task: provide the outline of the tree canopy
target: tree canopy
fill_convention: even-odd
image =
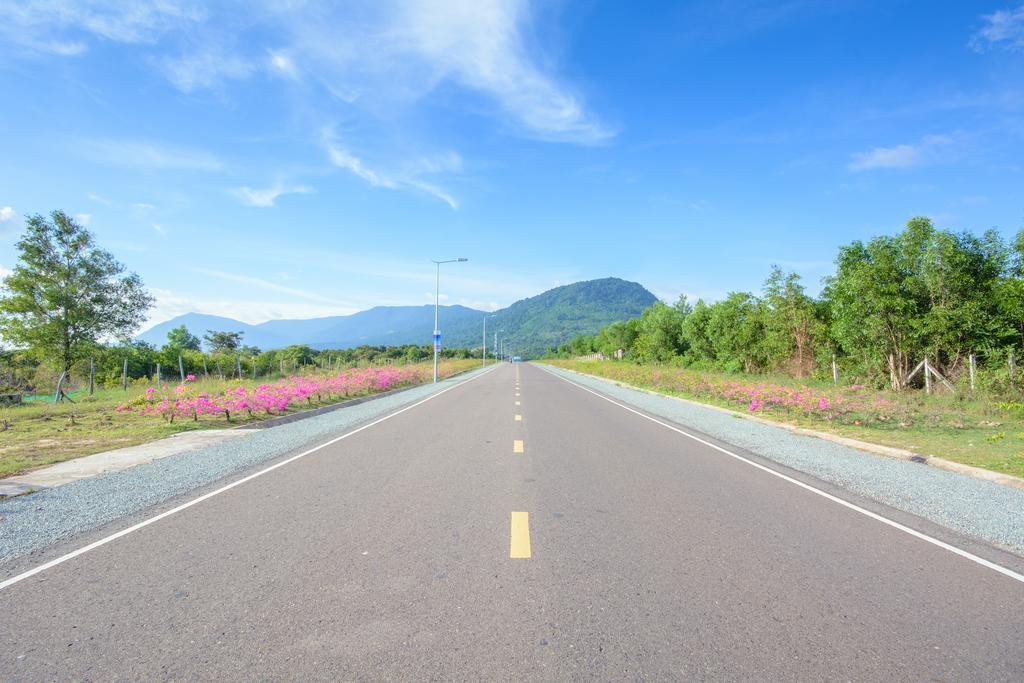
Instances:
[[[153,301],[136,274],[130,273],[110,253],[99,248],[91,233],[62,211],[53,211],[48,218],[38,214],[28,218],[25,233],[16,244],[19,260],[12,273],[4,279],[0,300],[0,335],[9,342],[27,347],[53,362],[65,372],[77,361],[83,359],[104,339],[127,340],[143,321]]]
[[[735,372],[785,372],[798,376],[829,372],[833,352],[846,369],[861,377],[901,388],[910,370],[927,354],[933,365],[951,374],[961,370],[969,353],[1003,359],[1010,352],[1024,352],[1024,230],[1009,244],[993,229],[979,235],[937,229],[928,218],[915,217],[898,234],[849,243],[838,250],[835,274],[825,279],[821,297],[808,296],[798,275],[773,267],[760,294],[733,292],[716,302],[697,301],[692,307],[684,298],[674,306],[659,302],[646,309],[638,319],[611,324],[592,337],[580,337],[558,349],[561,354],[580,355],[599,351],[610,358],[618,347],[625,350],[627,358],[640,362],[671,362]]]

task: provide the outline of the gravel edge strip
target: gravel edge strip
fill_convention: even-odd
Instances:
[[[964,464],[949,460],[936,456],[922,454],[896,447],[881,445],[852,438],[777,421],[715,405],[663,393],[617,380],[563,368],[557,369],[581,376],[592,378],[636,391],[685,403],[691,405],[721,412],[734,417],[752,421],[798,434],[810,436],[830,441],[862,451],[939,468],[1007,486],[1024,489],[1024,478]]]
[[[593,389],[600,393],[691,430],[734,445],[750,452],[897,509],[922,517],[942,526],[1024,555],[1024,490],[907,460],[898,459],[856,449],[811,435],[797,433],[779,425],[744,419],[712,407],[618,384],[614,381],[542,364],[545,370]]]
[[[246,436],[174,455],[127,469],[39,491],[31,495],[0,499],[0,566],[9,561],[213,482],[235,472],[304,448],[423,399],[445,388],[465,382],[495,367],[489,366],[464,373],[438,382],[421,385],[297,421],[269,428],[247,430]]]

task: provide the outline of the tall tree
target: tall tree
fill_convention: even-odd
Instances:
[[[97,247],[92,234],[63,212],[54,210],[48,218],[38,214],[28,218],[26,232],[17,243],[19,261],[12,273],[4,279],[0,300],[0,335],[14,344],[28,346],[66,372],[105,338],[127,340],[143,321],[153,300],[135,273],[125,273],[125,267],[108,252]]]
[[[792,273],[785,274],[777,265],[772,271],[765,283],[763,301],[765,309],[765,333],[764,344],[769,364],[775,367],[789,365],[796,376],[801,377],[813,371],[815,334],[817,326],[813,300],[805,294],[799,275]]]
[[[204,335],[204,339],[208,344],[213,352],[231,352],[237,350],[241,345],[241,340],[244,332],[232,332],[208,330],[206,335]]]
[[[166,346],[181,350],[200,350],[201,340],[190,332],[184,324],[170,330],[167,335],[167,342]]]

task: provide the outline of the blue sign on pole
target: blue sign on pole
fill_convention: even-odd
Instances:
[[[441,352],[441,336],[440,332],[435,332],[433,336],[434,352]]]

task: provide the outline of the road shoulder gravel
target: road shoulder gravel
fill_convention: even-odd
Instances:
[[[709,407],[619,385],[615,381],[544,365],[545,370],[585,386],[611,398],[705,435],[899,510],[921,517],[941,526],[1003,548],[1024,557],[1024,490],[917,463],[866,452],[813,436],[795,433],[783,427],[743,419]]]

